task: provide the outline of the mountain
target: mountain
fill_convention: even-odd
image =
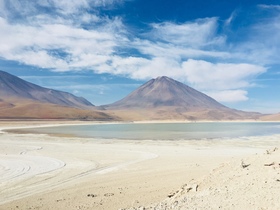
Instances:
[[[144,84],[124,98],[114,103],[103,106],[106,110],[108,110],[122,118],[129,120],[137,119],[138,120],[154,120],[171,119],[178,120],[176,119],[187,120],[225,120],[256,119],[261,115],[257,113],[245,112],[237,110],[231,109],[221,104],[212,98],[182,83],[164,76],[151,80]]]
[[[91,120],[116,120],[117,118],[98,110],[88,101],[82,97],[78,97],[66,92],[44,88],[21,79],[6,72],[0,70],[0,119],[68,119]]]
[[[261,120],[264,121],[280,121],[280,113],[275,113],[277,114],[268,114],[261,117]]]
[[[217,109],[226,108],[224,106],[208,96],[184,84],[167,77],[163,76],[149,81],[131,93],[126,97],[121,100],[107,106],[107,108],[122,109],[152,108],[155,108],[165,106],[175,106],[183,108],[187,110],[200,108],[213,108]]]
[[[85,120],[104,121],[119,120],[114,116],[97,110],[85,109],[80,109],[72,107],[60,106],[60,105],[38,102],[30,101],[19,101],[11,103],[7,102],[0,101],[0,119],[20,119],[24,120],[39,119],[49,120],[50,119],[73,120]]]
[[[0,118],[4,119],[69,119],[92,120],[189,120],[193,121],[200,120],[232,120],[259,119],[262,115],[258,113],[244,112],[237,110],[231,109],[219,103],[212,98],[184,84],[164,76],[153,79],[144,84],[121,100],[111,104],[99,107],[96,107],[84,98],[75,96],[69,93],[42,87],[31,83],[5,72],[0,71]]]
[[[93,105],[88,101],[84,98],[75,96],[69,93],[50,89],[39,86],[26,81],[21,79],[6,72],[0,70],[0,99],[25,99],[32,100],[45,103],[56,104],[58,105],[79,108],[85,108]]]

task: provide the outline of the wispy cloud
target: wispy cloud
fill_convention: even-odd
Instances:
[[[237,14],[236,10],[232,12],[229,18],[225,20],[225,25],[227,26],[231,24],[234,19],[237,15]]]
[[[217,36],[217,18],[205,18],[203,19],[199,19],[192,22],[187,22],[183,24],[177,24],[170,22],[166,22],[159,24],[152,24],[153,30],[149,33],[155,41],[161,41],[161,42],[177,44],[177,45],[197,48],[200,47],[205,47],[213,45],[217,46],[224,43],[224,36]]]
[[[267,70],[268,66],[280,63],[278,56],[280,52],[280,14],[276,12],[266,20],[257,21],[246,28],[246,36],[234,43],[228,40],[230,35],[222,29],[224,25],[230,25],[239,14],[235,12],[226,20],[222,22],[218,17],[199,19],[182,23],[171,22],[149,23],[150,29],[140,34],[134,34],[124,22],[121,17],[110,17],[100,14],[98,8],[110,9],[125,2],[125,0],[48,0],[44,1],[6,0],[0,0],[0,58],[8,60],[14,60],[29,65],[50,69],[54,71],[91,70],[97,73],[107,73],[115,75],[123,75],[135,79],[148,79],[162,75],[169,76],[192,85],[201,90],[207,90],[217,99],[223,98],[228,101],[243,101],[248,99],[246,89],[253,85],[253,79]],[[279,5],[259,5],[259,9],[278,9]],[[227,93],[232,98],[224,97]]]
[[[276,64],[280,64],[280,60],[277,58],[280,51],[280,44],[279,40],[280,34],[280,5],[258,5],[258,10],[256,11],[257,17],[250,19],[251,17],[246,13],[244,18],[246,22],[246,20],[250,20],[252,23],[242,28],[240,35],[242,38],[237,43],[233,43],[231,48],[234,57],[240,61],[242,60],[248,62],[268,66]],[[239,32],[237,29],[237,34]]]
[[[271,5],[273,4],[269,5],[265,4],[261,4],[257,6],[261,7],[259,8],[271,10],[272,9],[280,10],[280,5]]]

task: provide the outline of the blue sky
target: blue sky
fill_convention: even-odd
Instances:
[[[173,78],[209,95],[225,105],[233,108],[270,113],[280,112],[280,99],[279,95],[280,85],[280,0],[268,0],[264,1],[252,0],[198,0],[194,1],[184,0],[49,0],[0,0],[0,69],[42,86],[67,91],[86,98],[96,105],[111,103],[120,99],[139,86],[150,79],[165,75]]]

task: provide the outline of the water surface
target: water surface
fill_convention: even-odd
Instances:
[[[135,139],[140,140],[144,139],[159,140],[181,140],[202,139],[225,138],[256,136],[263,136],[276,134],[280,134],[280,122],[244,122],[240,123],[234,122],[218,122],[204,123],[200,122],[198,123],[146,123],[110,124],[78,125],[51,127],[28,129],[29,131],[39,133],[65,134],[83,137],[89,137],[107,139]]]

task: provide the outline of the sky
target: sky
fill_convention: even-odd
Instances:
[[[279,95],[280,85],[280,0],[147,0],[0,0],[0,69],[33,83],[49,88],[65,91],[85,98],[96,105],[103,105],[119,100],[144,83],[153,78],[160,76],[168,76],[194,88],[212,97],[221,103],[232,108],[248,111],[256,111],[264,113],[275,113],[280,112],[280,99]]]

